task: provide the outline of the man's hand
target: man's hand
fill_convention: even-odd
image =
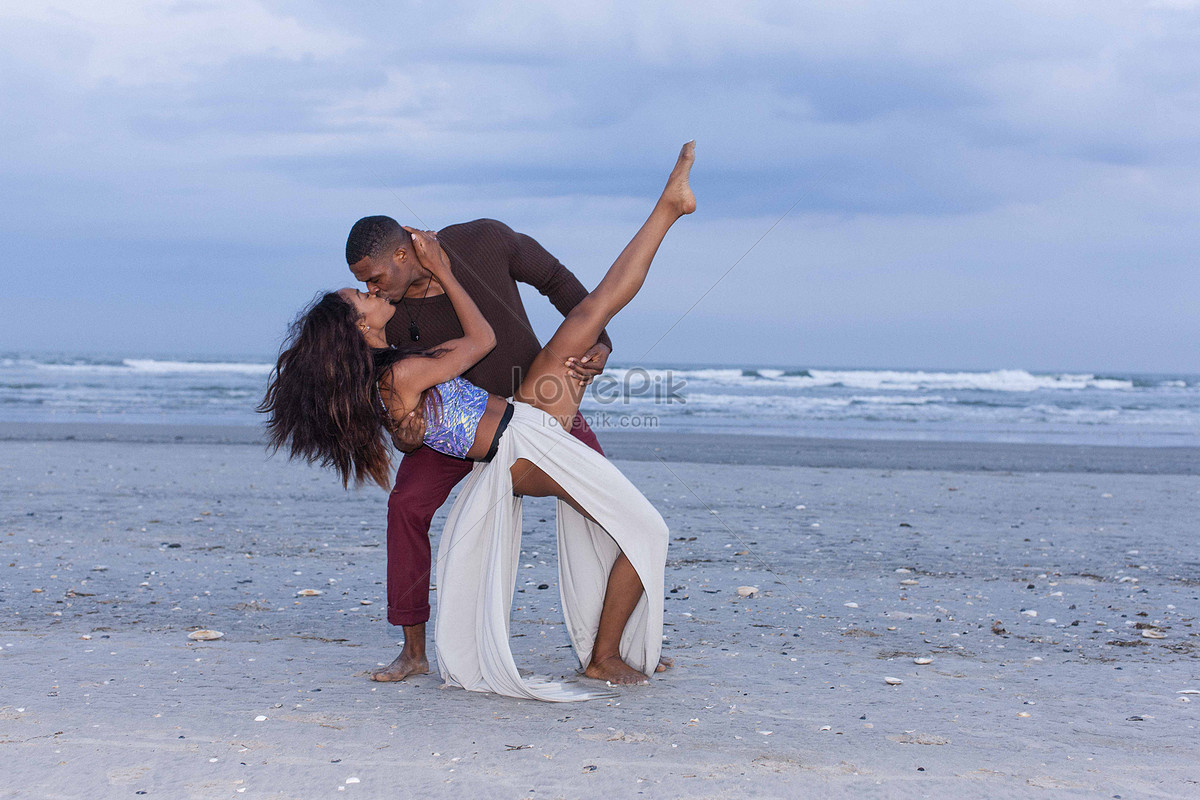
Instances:
[[[393,443],[398,450],[405,453],[410,453],[422,446],[425,429],[425,420],[423,415],[418,415],[413,411],[400,420],[393,420],[389,429],[392,434]]]
[[[574,379],[578,380],[581,386],[585,386],[591,383],[603,371],[611,351],[605,344],[597,343],[580,358],[569,358],[566,363],[568,375]]]

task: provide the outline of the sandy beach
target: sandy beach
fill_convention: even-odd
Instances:
[[[677,668],[608,702],[555,705],[442,689],[435,674],[396,684],[373,684],[365,672],[395,656],[399,634],[384,618],[384,494],[376,489],[345,493],[332,474],[265,456],[253,429],[9,425],[0,428],[0,733],[5,771],[0,797],[615,797],[1191,797],[1200,796],[1200,626],[1200,561],[1194,549],[1200,490],[1196,449],[997,445],[601,434],[611,456],[659,508],[673,531],[667,570],[666,651]],[[551,504],[529,500],[511,640],[519,665],[539,673],[570,675],[574,671],[558,605]],[[198,628],[224,632],[216,642],[187,639]]]

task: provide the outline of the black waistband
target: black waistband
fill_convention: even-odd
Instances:
[[[512,417],[515,409],[511,402],[506,404],[506,408],[499,423],[498,424],[489,450],[485,457],[480,460],[486,463],[491,461],[497,453],[500,440]]]

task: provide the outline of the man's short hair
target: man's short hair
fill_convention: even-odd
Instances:
[[[362,218],[353,225],[346,242],[346,256],[347,264],[352,266],[368,256],[374,258],[383,254],[388,248],[407,240],[409,236],[397,221],[388,216],[377,215]]]

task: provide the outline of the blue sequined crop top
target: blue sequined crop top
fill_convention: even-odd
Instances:
[[[424,435],[424,444],[440,452],[464,459],[475,440],[478,425],[486,410],[489,393],[461,377],[456,377],[437,386],[441,399],[440,406],[434,414],[427,414],[427,425]]]

